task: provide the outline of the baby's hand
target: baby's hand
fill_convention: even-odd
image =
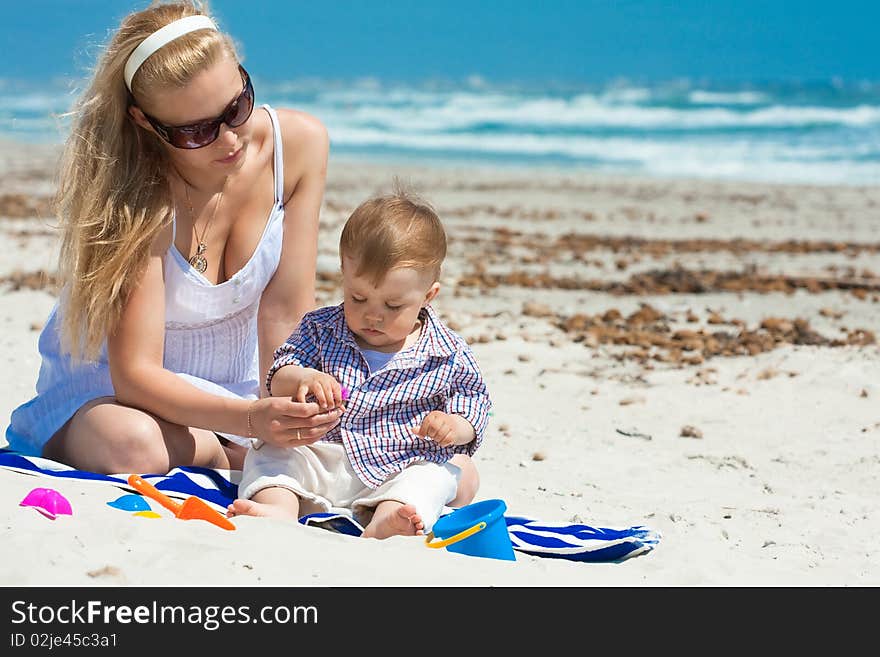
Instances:
[[[333,376],[310,368],[305,368],[300,378],[299,384],[293,397],[295,401],[306,402],[309,396],[313,396],[315,401],[324,411],[342,405],[343,400],[342,387]]]
[[[419,427],[413,431],[418,436],[432,440],[442,447],[448,447],[454,445],[455,429],[456,428],[453,416],[438,410],[433,410],[424,419]]]

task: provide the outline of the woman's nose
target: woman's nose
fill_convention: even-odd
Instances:
[[[221,132],[219,138],[220,143],[224,146],[231,149],[236,146],[238,140],[238,136],[236,132],[225,124],[221,124],[220,130]]]

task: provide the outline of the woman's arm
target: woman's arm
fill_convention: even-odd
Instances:
[[[258,315],[259,354],[261,388],[261,396],[267,396],[265,376],[273,362],[275,349],[289,337],[304,314],[315,307],[315,285],[319,216],[324,192],[329,148],[329,137],[322,123],[308,114],[290,110],[278,110],[284,149],[284,174],[285,213],[281,260],[275,274],[262,295]]]
[[[144,410],[175,424],[246,436],[252,435],[277,445],[289,446],[316,441],[338,421],[339,411],[322,412],[317,403],[298,403],[282,397],[252,401],[218,396],[201,390],[163,367],[165,293],[162,260],[171,239],[170,229],[155,242],[145,271],[129,297],[120,319],[107,341],[109,365],[117,401],[121,404]]]
[[[170,226],[154,243],[146,268],[138,285],[134,286],[119,321],[108,336],[107,342],[110,371],[117,399],[120,403],[145,410],[176,424],[198,427],[247,436],[247,413],[249,401],[220,397],[198,389],[163,367],[164,348],[165,292],[163,269],[163,256],[171,241]]]

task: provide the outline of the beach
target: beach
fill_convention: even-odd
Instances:
[[[361,539],[272,519],[235,517],[236,531],[225,532],[207,523],[137,518],[106,506],[121,490],[91,482],[37,478],[0,468],[1,585],[9,586],[216,586],[875,586],[880,584],[880,344],[880,187],[824,186],[604,175],[581,169],[398,164],[331,156],[319,240],[317,305],[340,301],[337,242],[345,218],[365,197],[390,190],[395,177],[432,202],[446,225],[450,244],[434,309],[469,342],[481,366],[494,406],[484,444],[474,457],[482,482],[476,499],[503,499],[510,514],[610,528],[643,525],[663,534],[654,550],[619,563],[579,563],[520,554],[512,563],[425,548],[423,538]],[[56,299],[57,236],[49,208],[57,148],[7,142],[0,145],[0,227],[6,247],[0,257],[0,309],[6,374],[0,385],[0,419],[5,430],[12,409],[32,397],[39,367],[36,339]],[[17,504],[33,487],[52,485],[72,501],[74,515],[51,520]]]

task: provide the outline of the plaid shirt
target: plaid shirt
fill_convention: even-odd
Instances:
[[[278,369],[289,364],[316,369],[333,375],[349,392],[346,409],[339,424],[321,440],[343,444],[353,468],[365,485],[376,489],[387,479],[415,461],[447,462],[455,453],[473,454],[482,442],[491,406],[486,387],[472,351],[462,338],[444,325],[429,305],[419,313],[423,328],[417,343],[401,351],[379,372],[373,374],[344,319],[343,304],[318,309],[307,313],[294,333],[275,351],[274,362],[267,375],[267,387],[271,394],[271,380]],[[476,438],[467,444],[444,447],[412,433],[432,409],[462,415],[474,427]]]

